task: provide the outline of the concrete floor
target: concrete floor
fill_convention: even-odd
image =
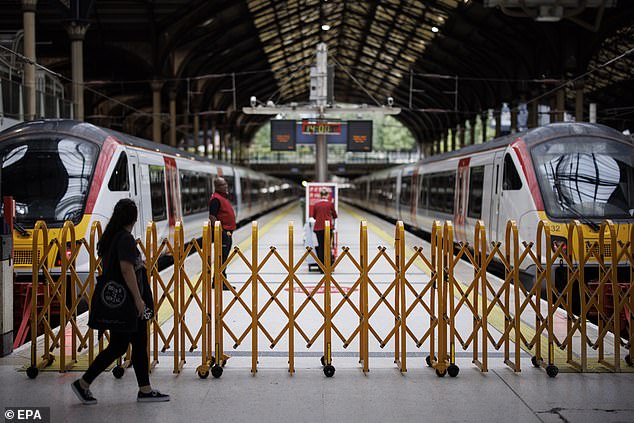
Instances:
[[[430,368],[415,368],[402,375],[394,368],[380,367],[365,375],[358,369],[340,362],[334,378],[325,378],[318,364],[301,367],[291,377],[279,362],[279,368],[263,368],[253,377],[249,371],[249,360],[234,358],[220,379],[200,379],[190,367],[176,377],[167,364],[159,366],[151,375],[153,386],[172,394],[170,403],[140,404],[136,402],[136,381],[130,369],[119,381],[109,373],[102,374],[91,387],[99,402],[96,406],[84,406],[78,402],[69,385],[80,373],[43,372],[35,380],[31,380],[11,366],[0,366],[0,403],[3,407],[28,406],[51,406],[51,422],[197,422],[358,422],[594,422],[634,422],[634,380],[632,374],[561,374],[555,379],[548,378],[542,369],[533,369],[527,361],[520,375],[500,366],[482,374],[466,359],[457,359],[461,371],[457,378],[438,378]]]

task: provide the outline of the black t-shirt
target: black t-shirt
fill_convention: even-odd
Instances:
[[[209,207],[209,214],[215,217],[216,217],[221,205],[219,200],[217,198],[213,198],[210,202]]]
[[[103,264],[104,274],[108,275],[115,280],[124,281],[121,270],[120,261],[127,261],[134,265],[136,264],[140,256],[140,255],[137,249],[135,240],[131,233],[125,230],[122,230],[114,236],[112,245],[103,258]]]

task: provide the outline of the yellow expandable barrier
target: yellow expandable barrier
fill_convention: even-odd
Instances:
[[[148,224],[144,240],[136,240],[146,262],[146,271],[153,292],[155,315],[151,322],[147,354],[152,354],[151,369],[158,363],[160,353],[172,349],[174,373],[180,373],[186,364],[187,343],[191,352],[200,348],[203,356],[196,370],[200,377],[220,377],[229,356],[225,355],[224,340],[232,340],[234,349],[247,342],[251,352],[251,373],[256,374],[262,338],[272,350],[286,337],[288,344],[288,372],[295,373],[296,338],[303,339],[308,350],[323,336],[322,363],[326,376],[334,375],[333,344],[345,348],[357,345],[362,372],[369,372],[371,342],[382,348],[393,342],[394,361],[400,372],[407,372],[408,348],[428,346],[427,364],[440,376],[457,376],[456,349],[471,350],[472,362],[483,372],[488,371],[489,351],[503,349],[504,363],[518,373],[523,349],[531,354],[533,365],[545,367],[548,374],[554,377],[562,366],[577,371],[623,371],[622,358],[631,366],[630,351],[633,339],[634,291],[630,282],[618,281],[625,268],[631,282],[634,276],[634,225],[630,229],[628,241],[618,240],[618,226],[607,220],[600,227],[598,240],[586,241],[581,223],[575,220],[568,225],[568,245],[553,244],[549,222],[540,221],[534,243],[520,242],[517,222],[507,221],[504,242],[488,242],[484,222],[476,222],[473,245],[455,242],[452,222],[433,222],[429,253],[419,246],[407,249],[403,222],[396,223],[393,249],[381,245],[373,255],[368,252],[368,224],[362,220],[359,227],[359,248],[356,254],[344,246],[334,261],[327,252],[322,263],[310,247],[297,258],[294,251],[294,225],[289,221],[287,256],[274,246],[260,256],[258,222],[251,223],[251,251],[249,256],[236,246],[223,263],[220,222],[204,224],[202,240],[185,240],[182,222],[176,222],[173,240],[159,240],[155,223]],[[102,351],[109,334],[98,340],[80,317],[81,306],[92,298],[96,276],[102,272],[96,246],[103,230],[98,222],[92,225],[89,240],[77,239],[72,222],[65,222],[58,239],[50,239],[46,224],[38,221],[33,232],[31,308],[31,363],[29,377],[58,360],[60,372],[80,367],[78,352],[87,351],[87,364],[94,359],[96,342]],[[315,261],[323,274],[313,286],[301,278],[300,269],[310,257]],[[248,277],[239,288],[232,287],[223,272],[231,265],[243,266]],[[520,266],[529,262],[536,268],[534,286],[526,290],[520,279]],[[271,281],[263,268],[274,264],[282,268],[282,281]],[[173,258],[174,267],[169,280],[157,265],[166,256]],[[231,313],[247,313],[249,324],[241,329],[232,323]],[[494,260],[504,268],[502,281],[493,280],[488,271]],[[88,257],[89,270],[80,276],[76,264],[79,256]],[[59,255],[60,271],[53,274],[48,266],[50,254]],[[566,273],[564,284],[555,284],[554,272],[564,268]],[[591,262],[597,269],[598,278],[588,281],[587,266]],[[325,245],[331,245],[330,227],[326,224]],[[390,269],[388,276],[375,274],[378,267]],[[271,327],[271,313],[277,313],[276,327]],[[456,321],[472,320],[466,328]],[[199,263],[199,269],[191,270],[191,262]],[[465,278],[464,265],[472,267]],[[428,276],[414,272],[422,268]],[[223,299],[223,288],[231,294]],[[598,352],[591,357],[589,347]],[[130,365],[128,352],[124,366]]]

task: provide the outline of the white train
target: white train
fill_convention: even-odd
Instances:
[[[430,233],[433,220],[453,220],[456,241],[473,242],[475,223],[480,219],[485,223],[487,240],[504,241],[507,220],[512,219],[518,223],[520,241],[535,241],[539,220],[548,220],[554,245],[567,244],[568,223],[574,219],[582,221],[587,249],[598,237],[598,223],[611,218],[618,226],[618,241],[628,242],[634,218],[634,144],[632,139],[606,126],[584,123],[557,123],[496,139],[489,142],[430,157],[419,162],[378,172],[352,181],[350,187],[342,192],[342,199],[392,219],[402,220],[406,224]],[[534,264],[526,259],[522,265],[522,280],[529,286],[535,274]],[[565,272],[554,275],[560,285]],[[606,248],[605,257],[609,260],[612,252]],[[592,278],[592,265],[586,278]]]
[[[237,221],[245,221],[299,197],[297,188],[291,183],[244,168],[210,160],[173,148],[86,123],[68,120],[40,120],[20,124],[0,133],[0,155],[2,159],[2,196],[13,196],[16,203],[16,230],[14,234],[14,261],[16,271],[30,278],[32,257],[32,230],[37,220],[44,220],[50,230],[49,239],[57,237],[65,221],[70,220],[75,224],[77,239],[89,237],[92,223],[99,220],[104,228],[116,202],[123,198],[132,198],[139,207],[139,217],[134,228],[134,236],[145,240],[145,229],[148,222],[156,222],[159,240],[173,237],[175,222],[182,219],[186,241],[201,237],[203,225],[208,218],[208,201],[213,190],[213,177],[221,174],[228,182],[231,200],[235,208]],[[87,270],[87,255],[78,257],[77,268],[80,275]],[[59,255],[51,254],[49,266],[54,274]]]

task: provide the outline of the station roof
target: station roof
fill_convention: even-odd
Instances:
[[[69,38],[64,26],[73,21],[90,24],[84,42],[84,77],[87,84],[86,120],[147,136],[151,133],[152,81],[162,81],[162,105],[165,113],[170,91],[175,91],[180,125],[190,125],[193,112],[211,118],[218,129],[224,127],[237,138],[247,142],[268,116],[243,115],[241,108],[249,105],[250,96],[277,104],[308,103],[310,66],[314,64],[316,44],[324,41],[328,46],[330,63],[335,65],[335,102],[381,106],[389,95],[403,111],[396,117],[408,127],[420,143],[432,141],[454,126],[504,102],[531,101],[563,85],[567,88],[566,109],[574,111],[574,90],[581,86],[569,82],[582,75],[585,100],[598,103],[599,121],[623,130],[634,122],[633,88],[634,2],[622,0],[550,1],[564,6],[550,11],[564,18],[556,22],[544,22],[544,10],[535,5],[550,3],[546,0],[436,0],[424,1],[398,0],[351,1],[333,0],[142,0],[37,0],[36,18],[37,62],[69,78],[72,74]],[[13,33],[22,29],[21,0],[6,0],[0,3],[0,32]],[[605,66],[608,61],[627,52],[631,53]]]

